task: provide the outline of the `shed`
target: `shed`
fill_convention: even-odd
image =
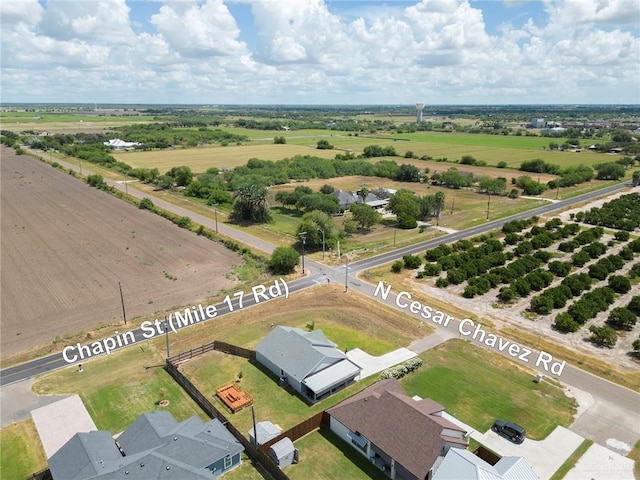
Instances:
[[[282,433],[281,429],[269,421],[263,421],[257,423],[255,428],[257,432],[257,436],[254,432],[254,428],[249,429],[249,438],[251,443],[260,445],[264,444],[278,436]]]
[[[288,437],[285,437],[271,446],[269,450],[269,454],[279,467],[281,469],[294,463],[298,463],[299,457],[299,452]]]

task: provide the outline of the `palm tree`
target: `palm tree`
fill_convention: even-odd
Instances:
[[[444,192],[440,191],[439,191],[435,193],[434,198],[434,204],[435,212],[437,220],[437,225],[439,226],[440,215],[443,208],[444,208],[445,202],[445,196]]]

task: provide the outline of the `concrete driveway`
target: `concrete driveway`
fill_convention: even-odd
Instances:
[[[490,430],[483,434],[477,431],[471,432],[471,437],[502,456],[522,456],[533,469],[540,479],[549,479],[578,447],[585,440],[581,436],[563,427],[557,427],[548,437],[541,441],[527,439],[520,445],[514,444]],[[594,443],[579,460],[574,468],[565,476],[565,480],[632,480],[634,476],[633,472],[634,464],[632,460],[614,452],[607,448]]]
[[[471,437],[502,456],[523,456],[540,479],[549,479],[585,439],[563,427],[557,427],[546,439],[539,441],[527,439],[520,445],[514,444],[490,430],[483,434],[476,431],[472,432]]]
[[[360,379],[363,379],[380,372],[390,367],[401,363],[416,356],[416,353],[406,348],[401,348],[380,356],[373,356],[356,347],[346,353],[348,359],[357,365],[362,368]]]

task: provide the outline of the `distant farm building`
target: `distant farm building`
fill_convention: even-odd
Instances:
[[[127,142],[122,140],[118,138],[116,138],[102,143],[106,146],[115,150],[129,150],[141,145],[141,143],[137,142]]]

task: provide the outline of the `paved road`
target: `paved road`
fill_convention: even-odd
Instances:
[[[559,378],[564,383],[591,394],[595,405],[579,418],[571,429],[604,445],[610,437],[631,444],[635,443],[640,436],[640,429],[638,413],[640,409],[640,395],[636,393],[576,368],[567,362]],[[534,215],[541,215],[587,201],[595,197],[614,192],[629,185],[617,184],[601,190],[540,207],[533,210],[450,234],[441,237],[391,251],[349,264],[347,272],[345,266],[331,267],[306,259],[305,264],[309,276],[288,284],[290,294],[330,279],[373,297],[375,287],[355,277],[359,272],[401,258],[405,255],[420,253],[435,246],[475,236],[499,227],[511,220],[529,218]],[[181,216],[188,216],[196,222],[257,249],[270,254],[274,246],[247,233],[154,197],[153,202],[157,206]],[[57,353],[0,371],[0,386],[8,385],[68,365],[61,353]],[[448,335],[474,340],[469,332],[471,325],[467,324],[459,325],[462,319],[454,319],[445,327]],[[526,356],[528,366],[546,375],[553,376],[551,372],[545,371],[543,362],[536,365],[541,353],[531,348],[531,353]],[[143,198],[146,194],[136,189],[135,184],[107,181],[110,185],[138,198]],[[396,304],[396,292],[391,291],[384,301],[378,295],[377,300],[383,301],[410,314],[408,307],[402,308]],[[491,348],[501,354],[509,356],[509,348],[503,343],[491,347],[482,342],[483,347]],[[229,313],[229,306],[223,302],[217,305],[218,316]],[[244,309],[256,303],[250,295],[245,301]],[[57,161],[69,168],[80,169],[78,165]],[[561,359],[551,359],[545,364],[548,368]],[[524,356],[523,346],[517,346],[521,349],[517,353],[516,358]],[[134,333],[135,338],[142,338],[139,328]],[[85,165],[82,173],[89,174]],[[237,301],[232,307],[237,310]],[[406,304],[406,297],[401,303]]]

